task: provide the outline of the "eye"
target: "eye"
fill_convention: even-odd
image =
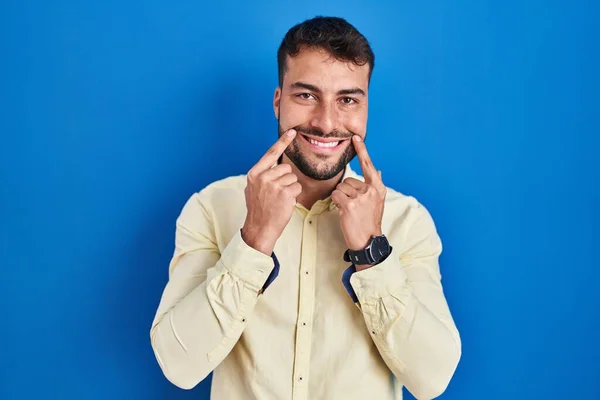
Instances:
[[[357,100],[351,97],[343,97],[342,99],[341,97],[341,102],[346,105],[349,105],[357,103]]]
[[[296,95],[299,98],[303,100],[310,100],[311,98],[314,99],[314,96],[310,93],[300,93]]]

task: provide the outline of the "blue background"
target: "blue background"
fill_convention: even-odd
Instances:
[[[600,90],[599,7],[591,1],[384,1],[369,5],[362,1],[297,2],[91,1],[3,1],[0,10],[0,197],[1,328],[0,399],[56,398],[109,399],[208,399],[209,379],[190,392],[177,389],[164,379],[150,348],[149,328],[167,277],[167,265],[173,252],[174,221],[189,195],[216,179],[246,172],[277,137],[271,103],[277,81],[276,50],[287,28],[317,14],[344,16],[369,38],[377,57],[371,88],[368,148],[387,185],[418,198],[432,212],[445,246],[441,262],[447,297],[463,339],[463,359],[443,399],[599,399],[600,266],[597,260],[600,191],[598,94]]]

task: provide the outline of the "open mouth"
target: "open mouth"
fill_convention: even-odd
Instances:
[[[321,139],[317,139],[301,134],[300,135],[311,147],[321,151],[334,151],[340,148],[345,142],[350,139],[339,139],[335,140],[327,139],[328,140]]]

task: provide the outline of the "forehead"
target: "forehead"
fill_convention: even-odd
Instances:
[[[330,90],[334,91],[351,87],[359,87],[366,92],[368,88],[369,65],[365,64],[361,66],[355,64],[349,61],[341,61],[332,56],[324,50],[320,49],[302,49],[299,54],[293,57],[287,56],[286,67],[286,71],[284,77],[283,85],[288,86],[298,81],[309,83],[317,86],[324,91]]]

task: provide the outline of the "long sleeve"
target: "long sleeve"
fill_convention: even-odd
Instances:
[[[379,264],[351,275],[350,282],[370,334],[384,361],[394,374],[417,399],[431,399],[443,394],[455,371],[461,356],[461,341],[443,293],[438,260],[442,250],[442,245],[430,214],[423,206],[418,206],[415,220],[402,235],[402,244],[395,247],[389,257]]]
[[[262,288],[273,270],[276,260],[248,246],[243,240],[239,229],[221,253],[217,245],[214,225],[205,206],[200,192],[189,199],[177,221],[174,254],[169,267],[169,280],[164,290],[150,333],[151,341],[155,356],[165,376],[176,386],[186,389],[193,388],[211,372],[229,353],[239,339],[254,308]]]

